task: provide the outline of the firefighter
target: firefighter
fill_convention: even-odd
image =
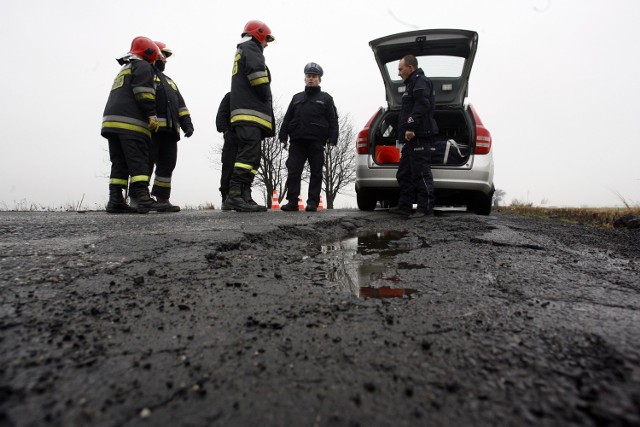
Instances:
[[[223,204],[223,208],[244,212],[258,212],[267,210],[266,206],[259,205],[251,198],[251,186],[260,165],[262,139],[274,135],[275,120],[273,115],[270,72],[265,62],[263,52],[269,43],[275,40],[269,27],[261,21],[251,20],[245,26],[235,54],[232,72],[230,99],[230,121],[237,140],[238,150],[230,183],[229,192]]]
[[[162,42],[156,41],[160,54],[156,60],[154,66],[156,73],[155,77],[156,105],[159,128],[157,132],[152,135],[152,141],[150,153],[150,176],[155,167],[155,176],[151,193],[159,202],[164,203],[168,206],[163,212],[180,212],[180,207],[170,203],[172,173],[177,163],[178,142],[180,138],[180,130],[184,131],[184,136],[188,138],[192,136],[194,129],[189,111],[177,86],[171,78],[164,74],[165,65],[168,58],[172,55],[172,51]]]
[[[159,127],[156,111],[153,64],[159,54],[158,48],[153,41],[145,37],[137,37],[133,39],[129,53],[117,60],[123,66],[113,82],[104,112],[101,133],[108,141],[111,164],[109,187],[110,195],[106,210],[110,213],[127,213],[131,212],[146,213],[152,210],[160,210],[168,208],[166,204],[157,202],[149,195],[149,145],[152,133]],[[127,205],[121,192],[126,189],[130,177],[129,193],[131,206]]]
[[[433,178],[431,168],[431,151],[434,136],[438,133],[438,127],[434,119],[435,95],[432,82],[418,66],[417,58],[412,55],[406,55],[399,61],[398,74],[404,81],[406,88],[402,97],[402,104],[398,124],[398,141],[403,144],[400,162],[396,176],[400,189],[398,205],[390,209],[389,212],[412,218],[421,218],[434,215],[433,209],[435,202]],[[411,215],[413,200],[417,198],[417,208],[415,213]]]
[[[305,65],[304,70],[305,90],[294,95],[285,114],[278,138],[286,150],[290,138],[289,154],[286,164],[288,173],[286,185],[288,202],[280,208],[284,211],[298,211],[298,199],[300,192],[301,178],[305,163],[309,161],[310,176],[307,201],[305,211],[316,212],[319,205],[322,182],[322,172],[324,164],[324,148],[329,143],[329,147],[337,145],[339,130],[337,111],[332,97],[327,93],[322,91],[320,86],[323,70],[319,64],[312,62]]]
[[[235,134],[230,123],[230,93],[228,92],[223,98],[220,104],[216,117],[216,125],[217,131],[223,134],[224,142],[221,157],[222,168],[221,169],[220,190],[223,202],[227,197],[229,190],[231,178],[234,168],[234,164],[237,153],[237,144]],[[223,203],[222,210],[229,210],[229,207]]]

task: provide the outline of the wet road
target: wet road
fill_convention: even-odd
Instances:
[[[639,425],[640,415],[640,234],[629,230],[607,230],[499,214],[487,218],[452,211],[422,222],[404,221],[382,211],[370,213],[351,211],[245,214],[190,210],[179,214],[112,216],[102,213],[0,213],[0,425],[200,426],[205,425],[363,425]]]

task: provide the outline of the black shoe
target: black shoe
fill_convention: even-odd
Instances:
[[[388,213],[389,213],[402,216],[408,218],[411,214],[412,213],[401,209],[397,206],[395,206],[388,209]]]
[[[118,203],[114,203],[109,201],[106,206],[106,212],[113,214],[126,214],[137,213],[136,209],[131,207],[124,202]]]
[[[308,204],[305,208],[305,211],[310,212],[316,212],[317,210],[317,206]]]
[[[178,212],[182,209],[180,207],[176,205],[172,205],[169,200],[170,199],[163,199],[158,197],[157,199],[157,203],[161,204],[163,203],[167,205],[167,209],[158,209],[158,212]]]
[[[283,211],[299,211],[299,208],[297,202],[293,203],[294,202],[288,202],[288,203],[280,207],[282,208],[279,208]]]
[[[240,212],[264,212],[263,206],[251,204],[247,203],[243,198],[239,196],[234,197],[228,196],[224,203],[228,209],[225,210],[234,210]]]

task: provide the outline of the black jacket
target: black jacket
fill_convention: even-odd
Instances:
[[[230,104],[232,126],[243,125],[259,126],[263,131],[263,136],[273,136],[275,124],[272,105],[272,95],[270,86],[271,78],[269,71],[266,65],[262,46],[253,38],[252,38],[241,43],[237,47],[232,74]]]
[[[124,65],[114,80],[104,111],[101,133],[106,139],[113,134],[128,134],[141,135],[151,138],[151,134],[148,125],[148,117],[156,115],[156,101],[154,83],[154,71],[152,65],[143,60],[132,60]]]
[[[279,140],[287,140],[289,136],[293,140],[319,140],[323,142],[328,142],[332,144],[336,144],[339,136],[339,129],[337,111],[332,97],[327,92],[322,92],[320,87],[305,87],[305,91],[298,93],[294,95],[285,115],[280,129],[279,136]]]
[[[157,132],[168,132],[175,136],[177,142],[180,138],[180,128],[186,133],[189,130],[193,130],[193,125],[189,111],[181,94],[177,86],[172,79],[156,68],[155,82],[157,115],[160,127]]]
[[[223,98],[220,104],[216,117],[216,128],[218,132],[223,133],[230,130],[230,93],[228,92]]]
[[[405,131],[413,131],[417,137],[424,137],[436,135],[438,132],[438,128],[434,119],[435,95],[432,82],[424,74],[422,69],[418,67],[405,81],[406,89],[402,98],[402,103],[398,126],[398,139],[402,142],[404,139]]]

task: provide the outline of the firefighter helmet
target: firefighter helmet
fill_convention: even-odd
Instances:
[[[320,77],[324,76],[323,75],[323,71],[322,67],[318,64],[314,62],[309,62],[311,63],[306,64],[304,68],[304,73],[307,74],[313,74],[317,75]]]
[[[162,55],[166,58],[170,57],[173,54],[171,49],[167,48],[166,44],[162,42],[158,41],[153,42],[155,43],[159,50]]]
[[[144,37],[139,36],[133,39],[131,46],[130,53],[131,53],[148,62],[153,64],[157,58],[159,54],[159,50],[155,43],[151,39]]]
[[[250,20],[245,26],[243,31],[242,36],[249,35],[253,36],[257,41],[261,43],[265,41],[272,42],[276,39],[272,35],[270,28],[264,23],[260,21],[256,20]]]

